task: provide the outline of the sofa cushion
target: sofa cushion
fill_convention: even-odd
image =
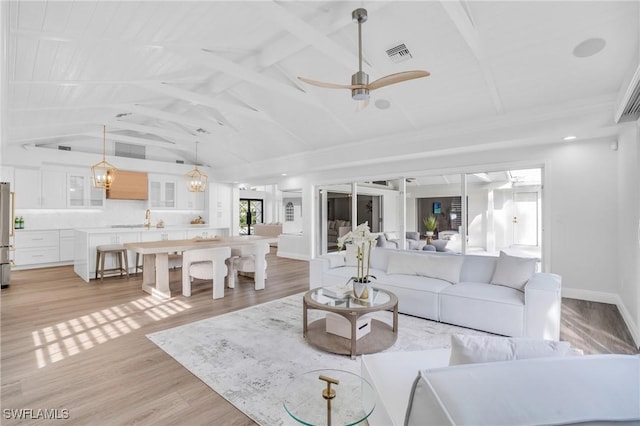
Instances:
[[[450,365],[503,361],[543,357],[566,356],[570,346],[568,342],[562,342],[539,339],[517,338],[511,338],[495,336],[479,336],[456,334],[451,334],[451,350]]]
[[[473,282],[490,283],[494,274],[495,269],[498,258],[493,256],[471,255],[465,255],[463,265],[461,270],[460,279],[461,282]]]
[[[508,255],[501,250],[500,256],[497,262],[495,271],[490,283],[510,287],[524,292],[524,287],[535,271],[537,259],[531,258],[525,258]]]
[[[426,255],[421,263],[419,264],[418,271],[418,275],[434,278],[441,279],[454,284],[459,282],[460,273],[464,258],[463,256],[444,256]]]
[[[339,255],[329,255],[325,257],[329,260],[329,268],[331,269],[340,267],[345,266],[345,256]]]
[[[509,287],[482,283],[461,282],[443,289],[439,295],[439,307],[440,321],[465,327],[488,331],[496,334],[519,337],[524,335],[525,329],[524,318],[525,314],[524,293]]]

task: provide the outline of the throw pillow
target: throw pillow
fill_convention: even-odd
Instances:
[[[444,240],[438,239],[436,240],[432,240],[431,245],[433,245],[438,252],[445,252],[448,241],[449,240]]]
[[[567,356],[570,346],[568,342],[561,342],[538,339],[518,338],[511,338],[495,336],[478,336],[454,334],[451,337],[451,350],[450,365],[504,361],[532,358]]]
[[[392,253],[390,254],[386,273],[390,275],[395,274],[414,275],[418,275],[418,271],[421,267],[420,265],[423,261],[422,256],[397,253]]]
[[[520,291],[524,291],[524,287],[535,271],[537,259],[531,258],[525,258],[508,255],[501,250],[491,282],[493,284],[501,285],[513,288]]]
[[[454,255],[423,255],[424,261],[420,265],[417,272],[418,275],[439,279],[455,284],[459,282],[460,273],[464,259],[464,256]]]

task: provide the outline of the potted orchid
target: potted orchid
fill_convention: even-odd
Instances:
[[[371,250],[375,246],[377,237],[372,235],[368,226],[368,222],[364,222],[348,233],[338,239],[338,249],[342,250],[346,243],[352,243],[356,250],[357,267],[356,275],[350,278],[345,285],[353,282],[354,297],[364,299],[368,298],[368,286],[371,278],[376,279],[373,275],[369,274]]]

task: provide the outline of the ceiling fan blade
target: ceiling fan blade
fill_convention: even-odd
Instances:
[[[415,70],[413,71],[408,71],[391,74],[380,78],[374,81],[368,85],[368,90],[373,90],[387,86],[393,84],[415,79],[429,76],[431,74],[429,72],[420,70]]]
[[[349,89],[349,90],[362,87],[361,85],[345,85],[330,83],[323,82],[309,79],[302,77],[298,77],[298,79],[308,84],[313,85],[318,87],[334,89]]]

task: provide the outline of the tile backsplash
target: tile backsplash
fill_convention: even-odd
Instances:
[[[25,224],[23,228],[27,230],[46,229],[62,229],[108,227],[114,225],[131,225],[144,223],[147,206],[146,201],[119,200],[107,200],[105,208],[96,209],[63,209],[59,210],[43,209],[16,209],[16,216],[22,216]],[[162,210],[151,209],[151,223],[153,227],[161,218],[166,226],[187,225],[197,216],[201,216],[206,220],[206,211]]]

